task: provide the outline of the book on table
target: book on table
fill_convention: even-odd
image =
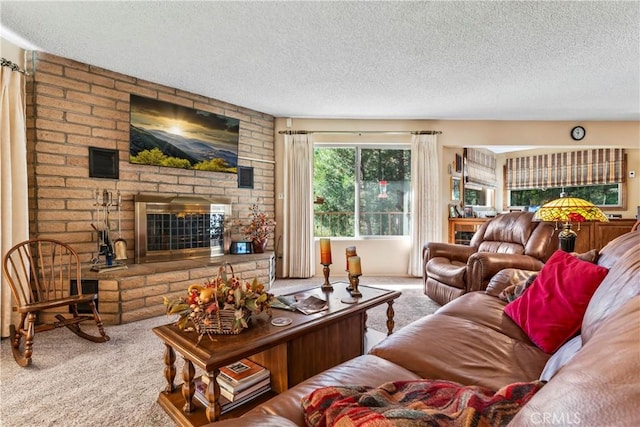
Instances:
[[[221,384],[220,389],[220,394],[227,399],[232,402],[239,401],[244,401],[270,390],[270,378],[265,379],[241,391],[234,391],[224,388]]]
[[[289,310],[297,310],[307,315],[319,312],[328,309],[328,304],[324,299],[311,295],[306,297],[303,295],[294,295],[292,296],[288,295],[286,296],[281,296],[277,297],[276,302],[271,304],[271,308],[279,308]]]
[[[303,299],[297,299],[296,305],[296,309],[307,315],[319,312],[328,309],[328,306],[326,301],[313,295],[311,295]]]
[[[270,307],[273,308],[282,309],[292,311],[296,311],[295,300],[293,297],[287,296],[276,296],[270,303]]]
[[[222,382],[229,386],[225,388],[235,391],[239,391],[265,379],[270,377],[270,371],[258,364],[246,358],[239,361],[220,368],[217,378],[219,384]]]
[[[269,383],[271,378],[271,371],[248,359],[243,359],[238,362],[222,367],[216,379],[220,388],[224,389],[231,393],[239,393],[258,384]],[[209,377],[203,374],[202,380],[205,384],[209,384]]]
[[[218,401],[221,409],[221,414],[228,412],[240,405],[265,393],[270,390],[270,382],[267,383],[250,392],[244,393],[242,397],[236,396],[231,400],[226,397],[222,393],[224,389],[220,388],[221,394]],[[199,377],[194,380],[195,390],[193,397],[200,403],[206,407],[209,403],[206,397],[206,390],[207,384],[201,380],[207,376]]]

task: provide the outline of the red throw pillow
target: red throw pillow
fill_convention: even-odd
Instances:
[[[593,294],[608,272],[606,268],[578,259],[564,251],[558,250],[551,256],[529,288],[519,298],[505,306],[504,312],[519,325],[536,345],[548,354],[552,354],[565,342],[578,332],[588,304]]]

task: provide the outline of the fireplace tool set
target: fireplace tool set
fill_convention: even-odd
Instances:
[[[97,233],[97,256],[92,258],[92,271],[101,271],[127,268],[127,264],[120,262],[127,259],[127,253],[126,241],[122,238],[121,231],[121,209],[122,201],[120,191],[116,193],[116,200],[114,200],[113,193],[105,189],[101,193],[96,189],[96,196],[94,206],[96,209],[96,224],[90,224]],[[111,230],[111,225],[109,216],[113,209],[117,209],[118,219],[118,237],[112,241]],[[104,256],[104,262],[100,259]]]

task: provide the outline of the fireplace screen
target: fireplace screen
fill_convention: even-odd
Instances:
[[[137,196],[135,203],[136,231],[136,262],[149,262],[170,259],[183,259],[223,255],[229,243],[225,241],[225,231],[224,227],[225,219],[231,217],[231,205],[226,203],[220,203],[202,198],[188,197],[163,198],[144,196]]]

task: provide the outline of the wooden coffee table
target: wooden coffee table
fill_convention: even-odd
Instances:
[[[252,407],[318,373],[364,353],[364,346],[366,330],[366,311],[376,306],[387,303],[387,334],[392,333],[394,322],[393,301],[400,296],[401,292],[362,286],[358,287],[363,295],[356,304],[346,304],[340,301],[349,295],[345,283],[333,283],[334,292],[323,292],[319,287],[294,294],[313,295],[326,299],[329,305],[328,310],[310,315],[273,308],[273,317],[289,317],[293,321],[287,326],[274,326],[266,314],[252,317],[249,328],[237,335],[215,335],[210,340],[206,335],[197,345],[198,335],[194,332],[185,332],[171,324],[154,328],[153,332],[161,338],[165,345],[164,360],[165,364],[164,373],[168,386],[159,394],[158,403],[177,424],[187,426],[201,425],[221,419],[237,417]],[[227,413],[220,417],[219,387],[215,379],[221,367],[237,361],[243,358],[248,358],[271,370],[271,392],[261,396]],[[206,393],[208,405],[205,409],[193,396],[195,391],[195,367],[200,368],[210,379]],[[174,382],[177,371],[175,365],[177,351],[184,360],[181,376],[183,381],[182,386],[177,386]]]

